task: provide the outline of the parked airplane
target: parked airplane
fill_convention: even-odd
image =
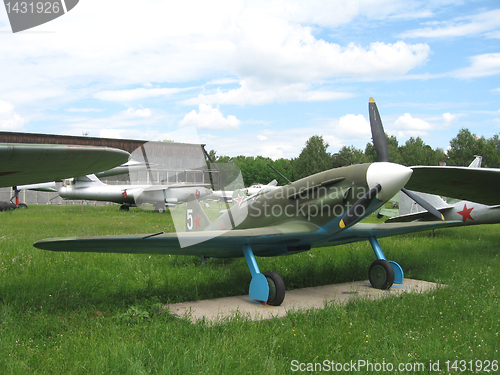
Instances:
[[[500,205],[486,205],[475,202],[464,200],[452,203],[447,202],[440,196],[417,192],[414,192],[426,201],[433,205],[436,209],[442,213],[447,221],[456,221],[455,226],[459,226],[485,224],[500,223]],[[400,194],[399,195],[399,212],[385,222],[435,221],[435,218],[413,201]],[[482,156],[477,156],[468,168],[480,168],[482,160]]]
[[[211,196],[206,197],[207,199],[211,199],[217,200],[223,202],[230,203],[234,200],[239,203],[245,196],[253,195],[258,193],[263,190],[263,192],[272,190],[277,188],[277,181],[273,180],[268,184],[254,184],[247,188],[238,189],[234,191],[228,190],[224,190],[214,191]]]
[[[187,198],[192,195],[198,198],[202,198],[212,193],[212,191],[204,185],[200,184],[179,183],[167,185],[108,185],[102,182],[94,175],[86,175],[88,176],[77,177],[71,180],[59,189],[59,194],[63,199],[74,200],[86,200],[105,201],[118,203],[123,205],[119,209],[128,211],[130,206],[140,206],[146,203],[152,204],[155,210],[159,212],[165,211],[165,207],[172,206],[186,202]]]
[[[495,205],[491,206],[469,201],[463,200],[453,204],[449,204],[443,200],[440,196],[417,192],[415,193],[433,205],[436,209],[442,213],[447,221],[456,221],[454,226],[500,223],[500,205]],[[387,223],[419,221],[434,221],[434,217],[429,216],[427,211],[422,211],[420,207],[400,196],[400,207],[399,211],[400,215],[387,219]]]
[[[273,190],[277,188],[277,184],[278,184],[277,180],[274,179],[274,180],[267,184],[254,184],[247,188],[240,189],[240,191],[249,196],[262,192],[265,192]]]
[[[260,272],[255,256],[267,256],[288,255],[307,251],[314,247],[332,246],[364,240],[370,241],[377,259],[371,264],[368,272],[371,285],[376,288],[387,289],[395,282],[402,283],[404,276],[402,268],[395,262],[388,262],[376,238],[413,232],[439,226],[449,226],[450,222],[434,223],[413,223],[373,224],[360,222],[390,199],[405,185],[412,173],[412,169],[387,161],[387,143],[375,102],[370,98],[370,116],[374,145],[382,162],[349,166],[325,171],[277,188],[251,196],[233,206],[211,224],[197,200],[191,198],[186,208],[186,232],[168,233],[164,232],[140,235],[45,239],[34,243],[35,247],[46,250],[157,254],[194,255],[205,257],[245,257],[252,277],[249,289],[249,297],[271,305],[281,305],[285,295],[285,285],[280,275],[274,271]]]
[[[400,192],[390,200],[393,204],[392,208],[381,207],[377,215],[380,220],[383,216],[387,216],[390,218],[397,216],[426,211],[414,201],[406,198]],[[416,192],[412,192],[421,197],[431,204],[440,211],[442,210],[438,209],[449,205],[440,196]],[[480,168],[482,163],[482,156],[477,156],[476,154],[475,158],[467,168]],[[444,215],[446,219],[450,220],[450,218]],[[400,206],[400,198],[402,202]]]

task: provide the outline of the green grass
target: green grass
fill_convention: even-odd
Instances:
[[[499,290],[500,286],[500,226],[494,225],[437,230],[435,237],[422,233],[379,240],[387,257],[400,263],[408,277],[450,285],[422,295],[406,294],[377,301],[356,301],[343,306],[330,305],[323,309],[292,312],[283,319],[254,322],[237,317],[215,324],[204,322],[192,324],[186,319],[174,318],[161,308],[163,304],[233,295],[247,294],[250,275],[244,259],[210,259],[206,266],[197,257],[45,252],[31,247],[34,241],[49,237],[139,233],[150,233],[174,230],[169,215],[134,209],[121,213],[116,206],[96,207],[82,206],[31,206],[27,209],[0,213],[0,373],[5,374],[166,374],[177,373],[274,374],[291,373],[291,361],[316,363],[328,360],[342,363],[361,360],[377,363],[424,363],[426,370],[417,373],[429,373],[429,361],[440,362],[440,373],[456,373],[460,371],[446,371],[445,360],[499,360],[500,332]],[[258,259],[260,270],[272,269],[280,273],[289,289],[366,279],[367,269],[375,257],[368,243],[363,242],[331,248],[316,249],[294,256]]]

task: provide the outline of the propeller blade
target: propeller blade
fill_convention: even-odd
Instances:
[[[380,162],[387,162],[389,161],[387,141],[386,137],[380,116],[378,110],[377,106],[373,97],[369,97],[369,113],[371,129],[372,134],[372,138],[378,158]]]
[[[369,101],[369,113],[372,137],[379,161],[384,162],[389,161],[388,152],[387,141],[378,109],[374,99],[370,96]],[[404,188],[400,189],[409,197],[422,207],[427,210],[427,211],[441,220],[445,220],[442,214],[426,201]]]
[[[436,209],[426,201],[420,197],[405,188],[402,188],[401,191],[430,213],[439,219],[444,221],[445,219],[443,215]]]
[[[381,184],[377,184],[376,186],[371,189],[352,206],[340,222],[339,225],[342,229],[346,228],[350,226],[354,223],[361,218],[365,216],[366,210],[376,196],[382,188]]]

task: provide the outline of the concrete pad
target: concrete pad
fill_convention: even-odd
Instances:
[[[373,288],[368,281],[361,281],[291,290],[286,292],[285,299],[281,306],[266,306],[246,296],[238,296],[212,299],[166,305],[164,307],[174,315],[180,317],[188,317],[194,322],[204,318],[208,321],[218,321],[233,317],[241,317],[253,320],[259,320],[283,317],[290,311],[306,310],[316,308],[323,308],[330,303],[344,303],[354,298],[361,298],[374,300],[393,295],[399,295],[403,293],[421,293],[444,285],[419,280],[405,279],[402,285],[394,284],[390,290],[381,290]]]

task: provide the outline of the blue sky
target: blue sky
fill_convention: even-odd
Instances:
[[[370,140],[368,117],[368,97],[375,97],[387,133],[395,135],[402,145],[410,136],[420,136],[429,146],[445,148],[463,126],[476,134],[489,137],[500,132],[500,4],[496,1],[437,0],[433,1],[368,0],[342,1],[182,1],[81,0],[71,12],[53,21],[23,32],[12,34],[5,10],[0,9],[0,130],[61,134],[156,140],[170,139],[205,143],[220,155],[268,156],[274,158],[297,157],[310,135],[322,135],[330,145],[329,152],[336,152],[340,147],[352,145],[363,149]],[[192,126],[196,128],[199,140],[187,129]]]

